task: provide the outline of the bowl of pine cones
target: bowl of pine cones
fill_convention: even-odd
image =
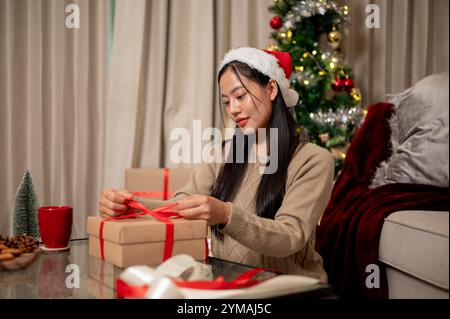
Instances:
[[[0,236],[0,271],[7,270],[13,270],[22,269],[27,267],[33,263],[42,252],[42,251],[39,247],[39,242],[31,236],[22,235],[8,237],[4,236]]]

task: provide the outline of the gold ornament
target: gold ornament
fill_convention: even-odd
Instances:
[[[343,13],[344,15],[348,15],[349,13],[349,6],[348,5],[344,5],[343,8]]]
[[[362,99],[360,90],[356,88],[354,88],[352,89],[350,94],[353,99],[356,103],[359,103],[361,100]]]
[[[330,149],[332,155],[336,160],[343,159],[345,160],[348,149],[350,145],[351,144],[347,143],[346,144],[342,146],[336,147]]]
[[[279,50],[278,46],[277,46],[273,44],[269,45],[266,47],[266,50],[271,51],[277,51]]]
[[[336,30],[335,26],[334,28],[333,26],[333,30],[328,33],[327,39],[329,44],[334,50],[338,48],[340,44],[341,38],[342,40],[342,35],[340,31]]]

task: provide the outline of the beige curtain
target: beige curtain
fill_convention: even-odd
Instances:
[[[107,57],[107,34],[108,0],[87,1],[31,0],[0,0],[0,209],[0,234],[9,234],[15,193],[26,169],[30,169],[40,205],[71,205],[75,208],[72,238],[84,237],[86,216],[94,212],[101,187],[103,122]],[[78,4],[80,9],[80,29],[69,29],[65,27],[66,14],[65,7],[71,3]]]
[[[193,120],[200,119],[203,127],[210,126],[221,127],[232,125],[220,111],[215,69],[226,51],[237,46],[253,46],[263,48],[268,44],[270,31],[269,22],[271,15],[267,10],[272,0],[188,0],[182,1],[156,0],[150,1],[136,0],[131,7],[127,1],[117,0],[116,10],[111,82],[109,87],[106,144],[105,185],[122,188],[124,169],[130,167],[144,167],[173,166],[168,155],[170,146],[169,133],[175,127],[191,128]],[[354,71],[357,83],[362,92],[364,106],[385,99],[385,94],[402,91],[427,75],[448,69],[448,1],[444,0],[348,0],[339,3],[349,3],[352,21],[342,44],[345,61]],[[366,5],[379,4],[381,17],[381,29],[368,29],[366,25]]]
[[[216,68],[225,51],[238,46],[265,47],[269,41],[271,15],[267,9],[273,0],[116,0],[112,54],[108,70],[108,0],[0,0],[0,234],[8,233],[15,192],[26,169],[30,169],[41,205],[73,204],[75,211],[73,238],[84,237],[86,216],[95,214],[99,191],[105,187],[123,187],[125,169],[131,167],[147,167],[174,166],[168,155],[170,147],[169,132],[176,127],[184,127],[192,131],[192,120],[202,120],[202,128],[222,125],[216,78]],[[428,74],[448,70],[448,0],[349,0],[353,22],[343,44],[347,64],[353,68],[366,105],[384,99],[384,94],[401,91]],[[65,28],[65,6],[70,3],[79,4],[81,12],[81,28],[72,30]],[[381,29],[366,29],[366,6],[370,3],[380,4]]]
[[[123,187],[125,169],[131,167],[149,167],[174,166],[169,157],[169,151],[172,144],[169,138],[171,130],[178,127],[186,128],[192,133],[192,120],[200,120],[203,128],[216,126],[220,127],[222,120],[218,103],[216,79],[216,68],[224,53],[234,46],[252,46],[264,48],[268,43],[270,13],[267,9],[272,0],[220,0],[216,1],[195,0],[183,1],[155,0],[151,1],[135,0],[131,6],[129,1],[117,0],[116,4],[111,73],[111,80],[108,93],[105,165],[105,185],[112,187]]]
[[[421,79],[430,74],[448,71],[449,47],[449,0],[351,0],[346,2],[350,5],[350,11],[352,23],[348,31],[344,45],[345,60],[353,69],[357,83],[362,92],[364,105],[386,100],[385,94],[398,93],[413,85]],[[365,24],[368,14],[365,10],[368,4],[377,4],[380,9],[380,28],[368,29]]]

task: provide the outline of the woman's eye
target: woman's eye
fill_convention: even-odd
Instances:
[[[230,105],[229,104],[229,101],[223,101],[223,105],[226,106]]]
[[[237,99],[240,100],[244,98],[246,94],[246,93],[243,94],[238,96]]]

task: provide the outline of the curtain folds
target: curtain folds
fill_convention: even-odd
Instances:
[[[193,120],[201,120],[202,129],[209,127],[220,127],[228,125],[226,115],[221,114],[217,88],[216,67],[226,51],[234,47],[241,46],[254,46],[263,48],[268,44],[270,29],[269,24],[270,14],[267,9],[272,0],[218,0],[214,1],[194,0],[187,1],[165,0],[135,0],[132,7],[126,0],[116,0],[115,16],[110,84],[108,94],[105,164],[104,169],[104,184],[113,187],[123,187],[125,169],[131,167],[150,167],[175,166],[170,159],[170,148],[174,142],[170,140],[170,132],[175,128],[186,128],[193,135]]]
[[[356,78],[356,82],[362,91],[363,105],[368,105],[385,100],[385,95],[401,92],[428,75],[448,71],[449,43],[449,2],[445,0],[349,0],[350,12],[352,22],[345,39],[343,49],[345,56],[345,62],[352,67]],[[369,29],[364,25],[368,14],[365,10],[369,4],[377,4],[380,9],[380,28]]]
[[[98,196],[100,192],[103,156],[102,145],[107,53],[108,0],[55,1],[0,0],[0,214],[0,234],[9,234],[16,190],[26,169],[30,169],[40,205],[72,205],[74,209],[73,238],[84,236],[86,215],[95,213]],[[80,29],[68,29],[65,25],[66,16],[65,6],[70,3],[78,4],[80,9]]]
[[[15,192],[26,169],[30,169],[41,205],[73,205],[75,214],[72,238],[86,237],[85,222],[88,215],[96,214],[98,198],[103,187],[123,188],[125,168],[175,166],[170,160],[170,131],[180,126],[193,133],[192,120],[201,120],[202,128],[231,126],[219,102],[216,67],[226,51],[239,46],[251,46],[263,48],[270,43],[270,14],[267,9],[273,0],[132,0],[90,0],[0,0],[0,234],[9,234]],[[357,85],[361,88],[364,106],[385,100],[385,94],[400,92],[427,75],[448,70],[448,0],[348,0],[352,22],[342,44],[346,64],[353,68]],[[71,3],[80,5],[81,29],[65,28],[65,6]],[[381,29],[369,29],[365,26],[366,6],[372,3],[380,5]]]

